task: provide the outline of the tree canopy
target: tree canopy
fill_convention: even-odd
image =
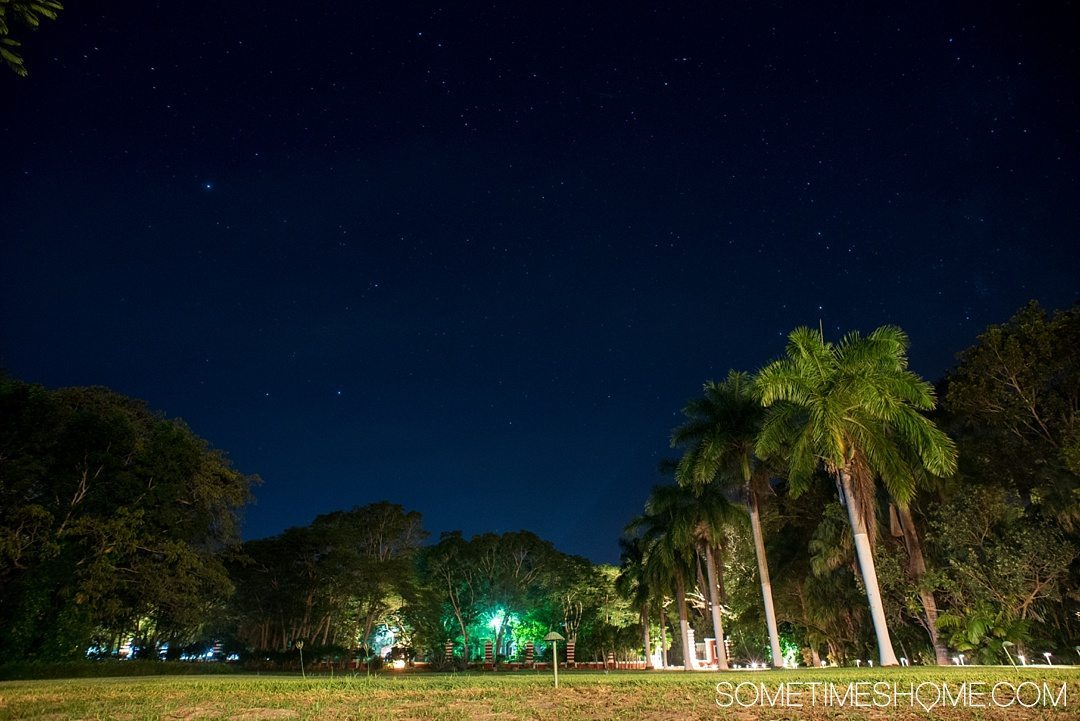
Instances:
[[[233,469],[227,458],[179,421],[156,415],[143,404],[102,388],[71,388],[52,391],[6,378],[0,382],[0,646],[17,656],[66,657],[84,652],[95,641],[127,631],[167,639],[190,637],[231,590],[222,554],[238,542],[238,517],[255,479]]]

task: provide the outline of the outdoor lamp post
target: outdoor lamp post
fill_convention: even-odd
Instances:
[[[558,689],[558,658],[557,645],[559,641],[565,640],[565,638],[556,631],[552,631],[545,636],[543,640],[545,641],[552,642],[553,648],[554,687]]]
[[[1015,667],[1016,665],[1011,655],[1008,650],[1008,646],[1014,646],[1013,642],[1009,641],[1002,642],[1002,647],[1011,665]]]

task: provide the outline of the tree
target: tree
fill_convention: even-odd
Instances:
[[[1080,338],[1080,305],[1049,315],[1035,302],[1031,302],[1004,324],[988,327],[975,344],[961,355],[959,365],[949,377],[944,406],[964,453],[962,467],[965,477],[1014,489],[1069,533],[1080,526]]]
[[[354,650],[359,644],[369,648],[374,629],[381,624],[391,624],[391,617],[414,597],[414,558],[425,536],[419,514],[387,502],[382,502],[319,516],[308,526],[291,528],[274,537],[245,543],[242,555],[233,561],[232,575],[238,590],[233,609],[240,638],[254,649],[287,651],[298,640],[310,643],[312,647],[340,646]]]
[[[501,611],[501,619],[495,626],[495,648],[500,650],[510,618],[524,611],[533,603],[539,602],[551,586],[549,578],[557,562],[562,562],[563,558],[550,543],[527,531],[520,531],[501,534],[488,533],[473,538],[474,556],[479,572],[483,598],[489,613],[497,614]]]
[[[482,589],[479,569],[474,558],[474,547],[457,532],[443,533],[438,543],[422,552],[419,566],[420,582],[437,600],[439,607],[446,606],[461,632],[464,652],[464,661],[468,662],[470,634],[469,629],[478,619],[482,611],[481,596]]]
[[[693,654],[689,646],[689,626],[686,601],[686,577],[691,566],[688,557],[688,549],[684,546],[680,546],[666,528],[667,520],[662,516],[648,512],[633,524],[642,528],[646,546],[646,568],[653,585],[673,586],[679,622],[680,636],[684,670],[691,670]],[[665,624],[662,605],[661,610],[661,626]],[[665,643],[664,666],[668,665]]]
[[[166,419],[139,402],[102,388],[70,388],[52,391],[0,377],[0,643],[8,657],[31,656],[56,658],[82,654],[95,636],[108,641],[133,634],[143,643],[188,639],[232,590],[222,560],[222,552],[238,543],[238,513],[249,498],[249,487],[256,479],[236,472],[223,454],[192,433],[182,421]]]
[[[798,494],[820,464],[836,479],[840,500],[846,506],[877,639],[881,665],[897,665],[881,601],[875,570],[871,540],[876,536],[875,481],[878,477],[896,502],[906,506],[916,491],[912,463],[933,474],[950,475],[956,468],[956,445],[921,412],[935,408],[934,388],[907,368],[908,337],[898,328],[885,325],[864,337],[852,331],[838,344],[827,343],[819,332],[803,327],[791,332],[785,357],[761,369],[754,384],[768,410],[755,450],[761,457],[784,457],[793,494]]]
[[[638,611],[643,641],[644,652],[647,663],[653,666],[652,643],[650,635],[651,615],[650,611],[657,591],[650,585],[646,570],[645,545],[641,537],[622,537],[619,541],[621,551],[619,573],[616,579],[616,588]]]
[[[942,627],[951,634],[952,645],[960,650],[977,653],[986,663],[1002,663],[1000,643],[1008,641],[1021,646],[1032,639],[1038,625],[1048,622],[1047,605],[1060,603],[1068,582],[1069,566],[1078,556],[1078,547],[1050,522],[1027,514],[1021,499],[1013,490],[990,486],[973,486],[937,508],[933,518],[933,541],[948,559],[946,591],[950,606],[941,616]],[[1045,639],[1044,643],[1056,644],[1069,636],[1069,629],[1059,629],[1056,638]]]
[[[773,667],[783,667],[773,600],[769,570],[760,520],[760,496],[769,491],[770,470],[754,455],[754,448],[764,415],[764,408],[754,394],[750,375],[731,370],[726,380],[720,383],[710,381],[705,384],[703,396],[690,401],[682,410],[687,420],[673,431],[670,445],[686,449],[677,467],[676,478],[680,485],[696,487],[712,483],[725,487],[733,483],[741,486],[746,496],[772,657]]]
[[[39,27],[42,19],[56,20],[58,12],[64,8],[58,0],[0,0],[0,56],[12,71],[21,76],[26,76],[28,73],[19,50],[21,43],[10,36],[12,23],[19,23],[31,29]]]

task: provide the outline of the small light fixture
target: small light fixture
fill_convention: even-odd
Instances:
[[[543,640],[553,643],[553,655],[554,681],[555,688],[558,688],[558,652],[557,647],[559,641],[564,641],[565,639],[562,635],[555,631],[552,631],[546,635]]]

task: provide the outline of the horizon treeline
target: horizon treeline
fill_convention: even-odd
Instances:
[[[968,662],[1007,663],[1018,655],[1069,660],[1080,637],[1080,334],[1080,306],[1049,314],[1032,302],[1003,324],[989,327],[933,388],[906,369],[906,336],[891,328],[830,343],[816,331],[791,334],[787,354],[755,375],[740,372],[704,385],[701,398],[689,399],[671,444],[683,454],[660,468],[661,480],[636,519],[629,519],[619,568],[568,555],[528,531],[430,537],[419,514],[387,501],[330,513],[269,538],[240,542],[238,523],[259,479],[234,470],[226,457],[183,424],[103,387],[46,389],[0,374],[0,652],[6,660],[65,660],[130,652],[141,658],[201,657],[211,645],[253,663],[293,663],[299,643],[309,659],[418,658],[450,667],[482,660],[489,640],[498,661],[522,659],[529,641],[543,654],[542,636],[555,629],[576,644],[577,661],[655,659],[654,663],[691,666],[708,653],[699,642],[721,635],[721,663],[822,664],[888,658],[882,647],[890,644],[904,663],[947,663],[962,653]],[[869,414],[839,457],[811,450],[815,418],[829,420],[831,402],[846,409],[833,420]],[[799,365],[806,359],[837,365],[832,376]],[[699,645],[687,660],[691,630]]]

